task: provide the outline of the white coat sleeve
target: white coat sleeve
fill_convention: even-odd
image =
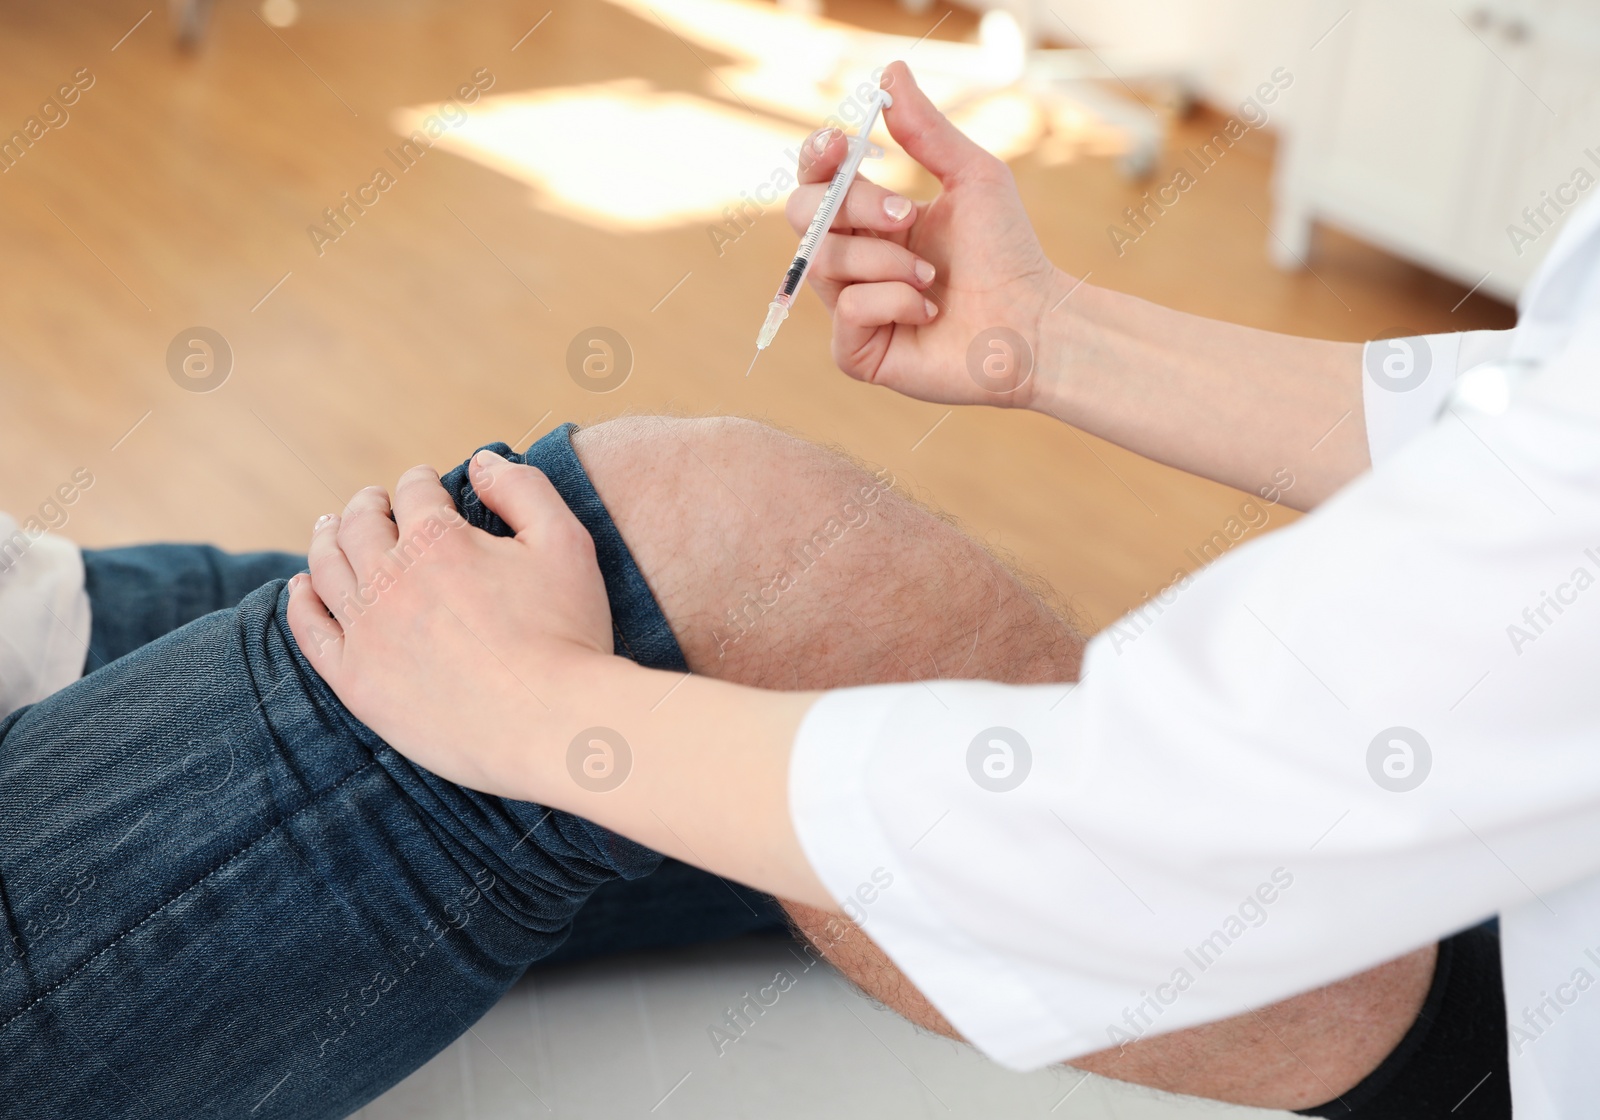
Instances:
[[[1371,463],[1376,467],[1388,461],[1400,448],[1431,425],[1459,377],[1475,367],[1505,358],[1510,353],[1513,331],[1483,331],[1375,340],[1366,344],[1363,353],[1363,404]]]

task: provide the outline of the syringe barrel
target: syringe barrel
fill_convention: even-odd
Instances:
[[[873,98],[860,130],[849,142],[849,151],[837,170],[820,204],[780,285],[758,339],[758,352],[770,343],[804,281],[821,240],[831,226],[863,160],[873,148],[870,135],[883,108],[893,103],[889,92],[880,89]]]
[[[800,246],[780,288],[780,292],[793,296],[798,292],[822,239],[830,228],[864,159],[874,146],[870,138],[882,108],[893,103],[888,91],[879,90],[868,107],[867,115],[858,133],[849,140],[849,150],[833,177],[818,209],[801,241]]]

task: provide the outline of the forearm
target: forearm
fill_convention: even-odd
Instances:
[[[817,693],[761,691],[707,678],[646,669],[616,657],[596,657],[562,668],[555,677],[556,711],[546,712],[524,692],[522,700],[540,710],[528,721],[507,729],[506,756],[515,773],[507,776],[527,799],[576,814],[663,853],[772,894],[832,910],[836,905],[811,869],[792,826],[788,804],[788,767],[791,744]],[[597,732],[615,732],[626,745],[624,754]],[[603,778],[586,775],[582,763],[592,757]],[[540,727],[532,743],[521,728]]]
[[[1280,472],[1287,470],[1296,481],[1282,499],[1293,508],[1309,509],[1367,468],[1369,459],[1362,411],[1361,345],[1287,336],[1178,312],[1124,294],[1084,284],[1041,325],[1038,379],[1029,406],[1160,462],[1252,492],[1280,484]],[[1074,282],[1063,277],[1058,281],[1064,294]]]

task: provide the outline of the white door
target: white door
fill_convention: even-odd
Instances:
[[[1589,0],[1530,0],[1522,12],[1508,11],[1484,35],[1502,64],[1496,99],[1504,105],[1503,139],[1492,165],[1482,166],[1486,188],[1469,216],[1469,244],[1472,254],[1515,290],[1524,285],[1553,242],[1560,226],[1577,206],[1600,199],[1600,6]]]
[[[1321,85],[1337,102],[1319,107],[1324,116],[1314,141],[1321,150],[1306,153],[1315,208],[1355,230],[1437,260],[1439,247],[1459,241],[1474,190],[1468,174],[1483,162],[1489,123],[1496,111],[1494,72],[1500,65],[1466,23],[1441,0],[1363,0],[1353,9],[1349,34],[1336,33],[1327,44],[1343,54],[1330,65],[1334,81]]]

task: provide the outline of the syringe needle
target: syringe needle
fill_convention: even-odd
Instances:
[[[761,351],[759,348],[755,354],[745,376],[748,378],[753,370],[753,368],[759,358]]]

